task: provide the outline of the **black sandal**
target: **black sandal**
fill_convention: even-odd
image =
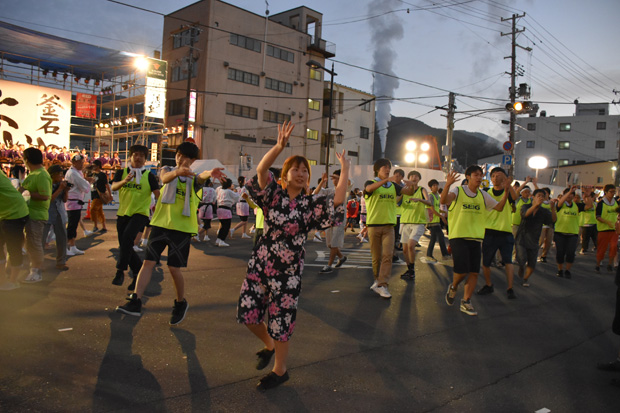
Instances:
[[[258,360],[256,366],[256,370],[261,370],[265,368],[269,363],[272,357],[275,352],[275,349],[271,350],[266,349],[268,348],[263,348],[263,349],[257,352],[256,355],[258,356]]]
[[[261,379],[257,385],[257,389],[260,391],[265,391],[269,389],[274,388],[287,381],[289,378],[288,372],[285,372],[282,376],[278,376],[275,372],[272,371]]]

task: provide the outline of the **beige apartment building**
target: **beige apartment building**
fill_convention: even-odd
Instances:
[[[335,47],[321,38],[322,14],[306,7],[299,7],[267,18],[218,0],[202,0],[168,15],[164,18],[163,59],[169,62],[166,123],[169,145],[174,146],[181,142],[189,73],[187,62],[191,50],[193,59],[190,89],[197,91],[190,105],[191,113],[195,105],[195,118],[190,117],[189,132],[201,149],[203,159],[217,159],[225,165],[244,164],[242,170],[252,168],[276,141],[278,124],[290,119],[296,126],[287,149],[279,161],[294,153],[303,155],[316,164],[324,162],[326,146],[321,144],[327,127],[327,118],[323,118],[324,90],[330,75],[322,70],[309,67],[306,62],[313,60],[324,66],[326,58],[335,57]],[[360,135],[360,126],[369,128],[368,146],[372,161],[372,138],[374,119],[374,101],[371,114],[361,125],[342,128],[348,152],[369,152],[359,148],[352,137]],[[334,118],[332,126],[337,129],[340,120]],[[198,29],[192,38],[190,25]],[[337,131],[331,135],[336,140]]]

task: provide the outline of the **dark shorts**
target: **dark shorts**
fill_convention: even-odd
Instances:
[[[207,230],[211,228],[211,219],[203,219],[203,227],[206,231]]]
[[[523,267],[526,266],[530,268],[534,269],[536,265],[538,253],[539,248],[527,248],[524,246],[518,244],[515,246],[516,250],[516,258],[518,265]]]
[[[239,218],[241,222],[247,222],[248,220],[248,216],[246,216],[240,215]]]
[[[453,272],[459,274],[478,273],[480,270],[480,265],[482,242],[475,240],[471,240],[460,238],[455,238],[450,240],[450,244],[452,249],[452,255],[454,264],[453,268]]]
[[[500,250],[502,261],[506,264],[512,264],[512,256],[514,245],[514,238],[511,232],[505,232],[491,231],[487,230],[482,245],[482,253],[483,257],[482,262],[484,267],[490,267],[495,255],[496,251]]]
[[[162,253],[167,246],[168,248],[168,254],[167,265],[173,267],[187,267],[188,258],[190,249],[191,234],[179,231],[172,230],[159,227],[153,225],[147,243],[145,260],[154,261],[159,261]]]

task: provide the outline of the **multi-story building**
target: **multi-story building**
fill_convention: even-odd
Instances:
[[[326,129],[323,125],[324,70],[311,68],[306,62],[313,60],[324,66],[325,58],[335,56],[334,46],[321,39],[322,14],[306,7],[301,7],[267,17],[258,15],[218,0],[202,0],[168,15],[164,18],[163,59],[169,62],[167,126],[169,145],[174,146],[182,141],[189,72],[191,76],[189,88],[196,91],[196,99],[189,104],[191,109],[195,104],[195,117],[191,117],[189,131],[202,151],[202,158],[218,159],[225,165],[238,165],[241,155],[258,160],[277,140],[277,124],[289,119],[296,125],[284,155],[303,154],[313,163],[318,163],[325,159],[325,146],[321,145],[322,134]],[[347,150],[360,153],[352,139],[345,141]],[[192,69],[188,70],[187,59],[192,54]],[[358,125],[349,137],[360,135]]]
[[[518,127],[516,137],[517,144],[515,150],[515,178],[520,179],[528,175],[535,175],[535,170],[528,167],[528,160],[533,156],[543,156],[547,158],[549,167],[554,167],[615,159],[619,157],[618,141],[620,137],[620,115],[610,115],[608,103],[586,104],[576,103],[576,111],[574,116],[545,116],[543,111],[539,117],[522,117],[517,120]]]

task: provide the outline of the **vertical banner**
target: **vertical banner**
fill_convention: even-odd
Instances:
[[[76,98],[76,117],[91,119],[97,119],[96,109],[97,101],[97,96],[95,95],[83,93],[77,93]]]
[[[190,95],[189,117],[189,122],[195,122],[196,118],[196,101],[197,95],[195,90],[191,90]]]
[[[0,133],[5,144],[44,144],[48,146],[52,144],[62,147],[69,146],[71,107],[71,91],[55,89],[15,82],[0,80]]]
[[[162,60],[148,58],[149,64],[147,69],[146,78],[145,105],[145,116],[156,118],[164,119],[166,106],[166,89],[167,67],[167,62]]]

